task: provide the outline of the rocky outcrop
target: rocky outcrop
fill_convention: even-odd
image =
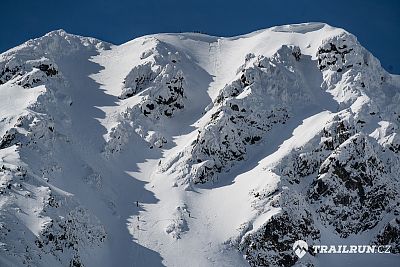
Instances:
[[[238,69],[236,79],[224,87],[217,96],[210,111],[213,113],[209,122],[199,130],[197,137],[186,150],[186,155],[177,155],[178,159],[174,158],[162,166],[163,170],[170,170],[174,172],[189,173],[181,176],[187,183],[205,183],[216,180],[219,173],[228,170],[239,161],[246,160],[248,147],[261,142],[266,133],[277,125],[285,124],[291,116],[292,106],[299,101],[308,102],[311,97],[299,89],[301,85],[295,81],[299,74],[291,68],[301,57],[300,48],[293,46],[283,46],[270,58],[248,54],[245,59],[245,63]]]
[[[298,193],[288,188],[285,188],[279,192],[276,192],[274,197],[269,200],[266,205],[271,207],[267,213],[272,213],[263,225],[256,229],[250,231],[242,237],[238,246],[251,266],[292,266],[298,261],[298,257],[293,253],[293,244],[298,240],[303,240],[311,244],[319,241],[321,235],[320,230],[316,227],[315,214],[311,213],[305,198]],[[308,252],[312,255],[315,255],[310,247]],[[308,264],[312,265],[312,260]],[[303,264],[307,263],[302,260]]]
[[[125,78],[121,95],[118,97],[123,100],[131,97],[140,93],[142,99],[139,105],[141,110],[144,115],[157,119],[164,116],[171,117],[175,111],[184,108],[184,95],[185,79],[181,67],[181,62],[187,60],[184,56],[165,43],[155,40],[155,44],[154,48],[144,52],[141,57],[143,63],[134,67]]]
[[[35,241],[36,246],[46,254],[50,254],[56,257],[60,261],[71,266],[83,266],[79,252],[86,247],[93,247],[100,246],[102,242],[106,239],[106,233],[103,227],[99,223],[96,218],[91,217],[83,207],[77,207],[77,208],[69,212],[65,218],[57,218],[54,222],[53,220],[46,224],[39,237]],[[63,256],[68,253],[72,255],[66,262]]]
[[[25,62],[21,62],[17,59],[14,58],[9,61],[0,65],[0,84],[3,84],[7,82],[12,80],[13,84],[19,85],[25,88],[31,88],[43,84],[48,81],[49,78],[57,78],[59,73],[57,65],[53,62],[46,58],[43,58],[39,60],[30,60]]]
[[[154,126],[158,124],[160,120],[173,117],[174,114],[185,107],[185,88],[186,86],[184,73],[181,68],[182,62],[188,61],[187,57],[176,51],[171,47],[165,43],[155,40],[155,44],[154,48],[144,52],[141,57],[143,63],[133,68],[129,73],[125,79],[121,95],[118,97],[122,100],[136,96],[140,99],[139,104],[127,108],[121,115],[117,126],[112,129],[109,134],[109,139],[105,148],[105,155],[108,157],[121,151],[123,146],[134,136],[138,136],[148,143],[150,148],[156,147],[159,148],[163,147],[168,141],[161,132],[157,131]]]
[[[400,219],[397,217],[386,224],[379,232],[375,238],[371,243],[373,245],[390,246],[390,251],[391,253],[400,254]],[[400,213],[399,207],[397,207],[397,215],[399,215]]]
[[[396,206],[398,192],[393,184],[398,184],[392,177],[398,172],[392,172],[390,167],[381,160],[382,156],[381,151],[376,152],[371,140],[361,134],[356,134],[347,140],[326,159],[319,168],[318,175],[312,184],[312,188],[309,192],[310,200],[313,203],[317,202],[319,207],[317,211],[323,222],[334,226],[336,231],[340,236],[344,237],[374,228],[381,220],[384,215]]]
[[[306,216],[294,221],[292,216],[285,213],[273,217],[254,234],[246,236],[240,248],[245,255],[245,259],[249,262],[250,266],[292,266],[298,261],[298,257],[292,253],[292,247],[295,241],[300,240],[315,240],[319,239],[319,230],[313,226],[314,223],[311,214],[306,212]]]

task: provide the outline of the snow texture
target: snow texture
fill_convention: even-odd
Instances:
[[[331,266],[338,265],[398,266],[400,247],[400,141],[399,134],[400,112],[400,78],[385,71],[376,58],[363,47],[351,33],[322,23],[304,23],[279,26],[236,37],[222,38],[195,33],[157,34],[141,37],[118,46],[95,39],[73,35],[59,30],[29,41],[0,55],[0,266]],[[312,244],[392,245],[391,254],[357,255],[350,259],[343,256],[315,254],[311,248],[302,260],[293,253],[292,244],[300,239]]]

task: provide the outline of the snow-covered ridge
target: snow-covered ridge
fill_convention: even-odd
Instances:
[[[301,263],[324,267],[329,261],[319,255],[309,254],[300,261],[292,251],[294,241],[301,239],[310,243],[329,242],[352,244],[390,244],[394,253],[400,252],[399,217],[400,85],[398,77],[386,72],[375,57],[362,47],[354,35],[323,23],[305,23],[279,26],[236,37],[224,38],[193,33],[151,35],[138,38],[121,45],[112,45],[93,38],[76,36],[59,29],[0,54],[0,266],[109,266],[113,265],[174,266],[290,266]],[[398,254],[377,258],[380,263],[391,265],[398,260]]]

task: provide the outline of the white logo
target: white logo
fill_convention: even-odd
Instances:
[[[296,254],[299,258],[301,258],[305,255],[308,250],[308,245],[305,241],[301,240],[297,240],[293,245],[293,249]]]

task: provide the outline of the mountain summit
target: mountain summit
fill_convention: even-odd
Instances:
[[[375,57],[359,44],[355,36],[344,30],[321,23],[305,23],[275,27],[236,37],[224,38],[195,33],[157,34],[141,37],[121,45],[114,45],[92,38],[77,36],[58,30],[27,42],[0,55],[0,266],[291,266],[295,265],[314,266],[395,266],[400,260],[400,141],[399,134],[400,112],[400,77],[386,72]],[[314,245],[391,245],[391,254],[315,254],[310,247]],[[298,258],[292,248],[297,240],[305,241],[310,248],[304,257]]]

